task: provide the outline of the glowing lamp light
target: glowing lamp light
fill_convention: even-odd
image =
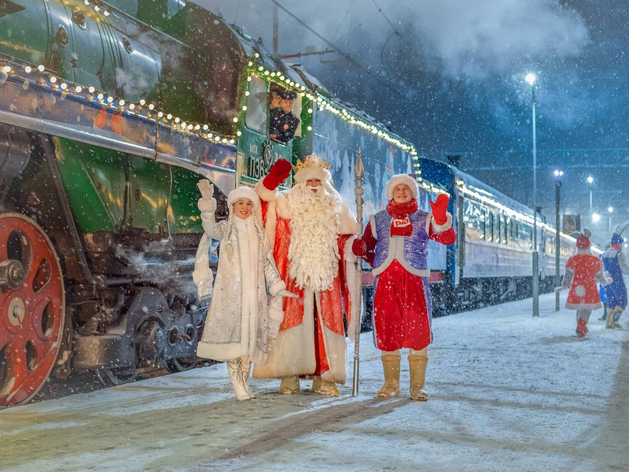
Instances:
[[[46,69],[45,68],[43,65],[39,65],[38,68],[39,71],[42,72]]]
[[[97,96],[98,100],[101,101],[103,100],[104,96],[102,93],[99,93]]]
[[[148,108],[152,111],[155,107],[154,104],[149,104]]]
[[[238,118],[236,117],[234,117],[233,120],[234,123],[237,123],[238,122]]]
[[[67,84],[66,83],[62,83],[60,86],[61,89],[64,90],[67,88]]]
[[[109,103],[113,103],[114,99],[114,98],[110,96],[110,97],[107,98],[107,102]]]
[[[30,66],[26,66],[25,68],[25,72],[27,73],[31,73],[32,69]]]
[[[135,103],[134,105],[133,103],[129,105],[129,109],[132,110],[136,109],[135,108]]]
[[[209,128],[210,127],[206,124],[204,125],[203,126],[203,130],[207,131]]]
[[[615,209],[611,206],[609,206],[607,210],[608,210],[609,213],[612,213],[614,210]]]
[[[51,76],[50,79],[49,79],[52,84],[55,84],[57,82],[57,78],[53,76]],[[6,72],[6,67],[5,70]]]
[[[592,179],[594,178],[590,176],[587,178],[587,182],[590,184],[592,184],[594,179]]]
[[[82,88],[81,86],[77,85],[75,88],[75,92],[77,93],[81,93],[83,89]]]
[[[90,86],[88,90],[89,92],[89,93],[93,94],[95,92],[95,88],[92,86]]]
[[[144,99],[141,99],[139,103],[140,103],[141,106],[144,106],[146,102]]]
[[[122,106],[124,106],[126,102],[124,102],[126,101],[122,99],[119,101],[119,105]]]
[[[179,123],[181,121],[179,117],[176,117],[175,119],[175,123]]]
[[[600,221],[601,217],[599,214],[595,213],[593,213],[592,216],[592,222],[596,223]]]
[[[535,75],[536,74],[530,73],[526,75],[525,79],[529,84],[529,85],[533,86],[537,79]]]
[[[561,170],[555,170],[554,173],[555,177],[558,177],[563,176],[564,172]]]

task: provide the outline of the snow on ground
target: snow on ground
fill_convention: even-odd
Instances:
[[[574,337],[574,311],[554,312],[554,294],[541,296],[541,318],[531,318],[531,299],[437,319],[434,323],[435,344],[430,348],[427,387],[432,398],[426,403],[409,402],[406,389],[400,398],[382,401],[372,399],[382,380],[379,357],[368,332],[361,338],[361,380],[359,397],[352,398],[350,382],[342,389],[340,398],[325,398],[310,392],[310,381],[303,381],[301,395],[283,396],[276,394],[278,381],[251,381],[258,398],[249,402],[234,401],[223,364],[99,391],[0,411],[0,469],[20,471],[67,470],[306,470],[542,471],[629,471],[629,330],[605,330],[595,311],[590,322],[591,333],[584,340]],[[402,386],[408,385],[408,366],[403,356]],[[350,380],[352,361],[347,359]]]

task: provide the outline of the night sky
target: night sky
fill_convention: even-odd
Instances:
[[[340,98],[369,113],[415,144],[420,154],[429,156],[462,155],[460,167],[526,204],[532,205],[531,110],[531,87],[523,80],[528,71],[537,74],[538,203],[549,218],[554,214],[553,168],[564,169],[562,212],[587,214],[589,210],[589,190],[585,177],[593,175],[593,211],[606,215],[598,225],[607,238],[607,206],[614,206],[614,224],[629,218],[625,189],[629,170],[629,60],[625,49],[629,43],[629,3],[625,0],[440,0],[321,0],[314,2],[279,0],[281,4],[357,61],[370,68],[371,74],[345,60],[322,64],[317,55],[298,60]],[[243,27],[253,38],[261,37],[269,51],[272,47],[272,2],[268,0],[197,0],[199,4]],[[279,54],[304,53],[309,45],[319,52],[329,47],[280,9],[279,14]],[[337,53],[325,55],[323,60],[337,60],[341,57]]]

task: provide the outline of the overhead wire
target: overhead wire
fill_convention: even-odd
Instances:
[[[289,10],[277,0],[268,0],[276,5],[303,27],[304,27],[327,45],[333,49],[341,56],[353,65],[361,69],[379,82],[385,87],[403,99],[405,97],[395,88],[373,73],[370,66],[363,64],[355,59],[319,33],[304,21]]]

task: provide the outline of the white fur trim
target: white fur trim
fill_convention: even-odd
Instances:
[[[331,175],[329,171],[322,167],[314,166],[312,167],[304,168],[300,170],[294,174],[294,178],[295,182],[299,183],[304,182],[311,179],[318,179],[323,182],[326,181],[331,181]]]
[[[352,234],[354,235],[359,233],[359,230],[356,218],[351,211],[348,205],[343,202],[339,214],[339,223],[338,230],[339,234]]]
[[[209,200],[205,199],[199,199],[197,205],[199,209],[201,212],[210,213],[214,213],[217,207],[217,203],[215,199],[213,198]]]
[[[588,255],[592,254],[591,246],[584,248],[577,248],[576,254],[579,255]]]
[[[386,194],[389,199],[393,199],[393,190],[396,185],[400,184],[404,184],[408,186],[412,192],[413,198],[417,198],[418,193],[418,189],[416,181],[414,178],[406,174],[400,174],[393,176],[387,185],[386,190]]]
[[[314,295],[312,291],[307,289],[304,295],[304,314],[302,324],[280,332],[276,340],[271,342],[269,350],[269,356],[265,365],[255,364],[253,374],[254,378],[281,378],[299,375],[310,375],[316,370],[315,350],[313,305]]]
[[[277,214],[283,219],[290,220],[292,216],[289,206],[288,196],[287,192],[281,192],[278,196],[275,202]]]
[[[376,226],[375,215],[371,215],[369,218],[371,230],[373,236],[376,240],[378,239],[377,234],[377,230]]]
[[[323,338],[328,362],[330,369],[321,375],[322,380],[331,381],[340,384],[345,384],[347,375],[346,374],[347,343],[344,335],[340,335],[330,330],[322,325]]]
[[[435,233],[440,233],[449,229],[452,228],[452,215],[448,213],[446,215],[447,219],[446,223],[440,225],[435,222],[434,217],[431,212],[430,217],[430,221],[433,229]]]
[[[357,283],[358,273],[356,269],[356,262],[357,258],[352,251],[353,242],[358,238],[354,237],[349,238],[344,247],[344,255],[346,267],[346,277],[349,296],[351,307],[351,313],[348,322],[348,335],[352,343],[355,339],[355,323],[360,297]]]
[[[274,201],[277,197],[279,193],[278,189],[270,190],[264,186],[263,182],[264,178],[258,181],[255,187],[255,192],[257,193],[261,200],[268,202]]]
[[[574,310],[593,310],[598,309],[602,307],[602,305],[599,301],[599,303],[585,304],[578,304],[566,303],[566,308]]]
[[[231,191],[228,195],[227,203],[231,211],[233,204],[237,201],[241,199],[246,199],[250,200],[253,204],[255,208],[260,208],[260,199],[256,192],[252,189],[248,187],[241,186]]]

